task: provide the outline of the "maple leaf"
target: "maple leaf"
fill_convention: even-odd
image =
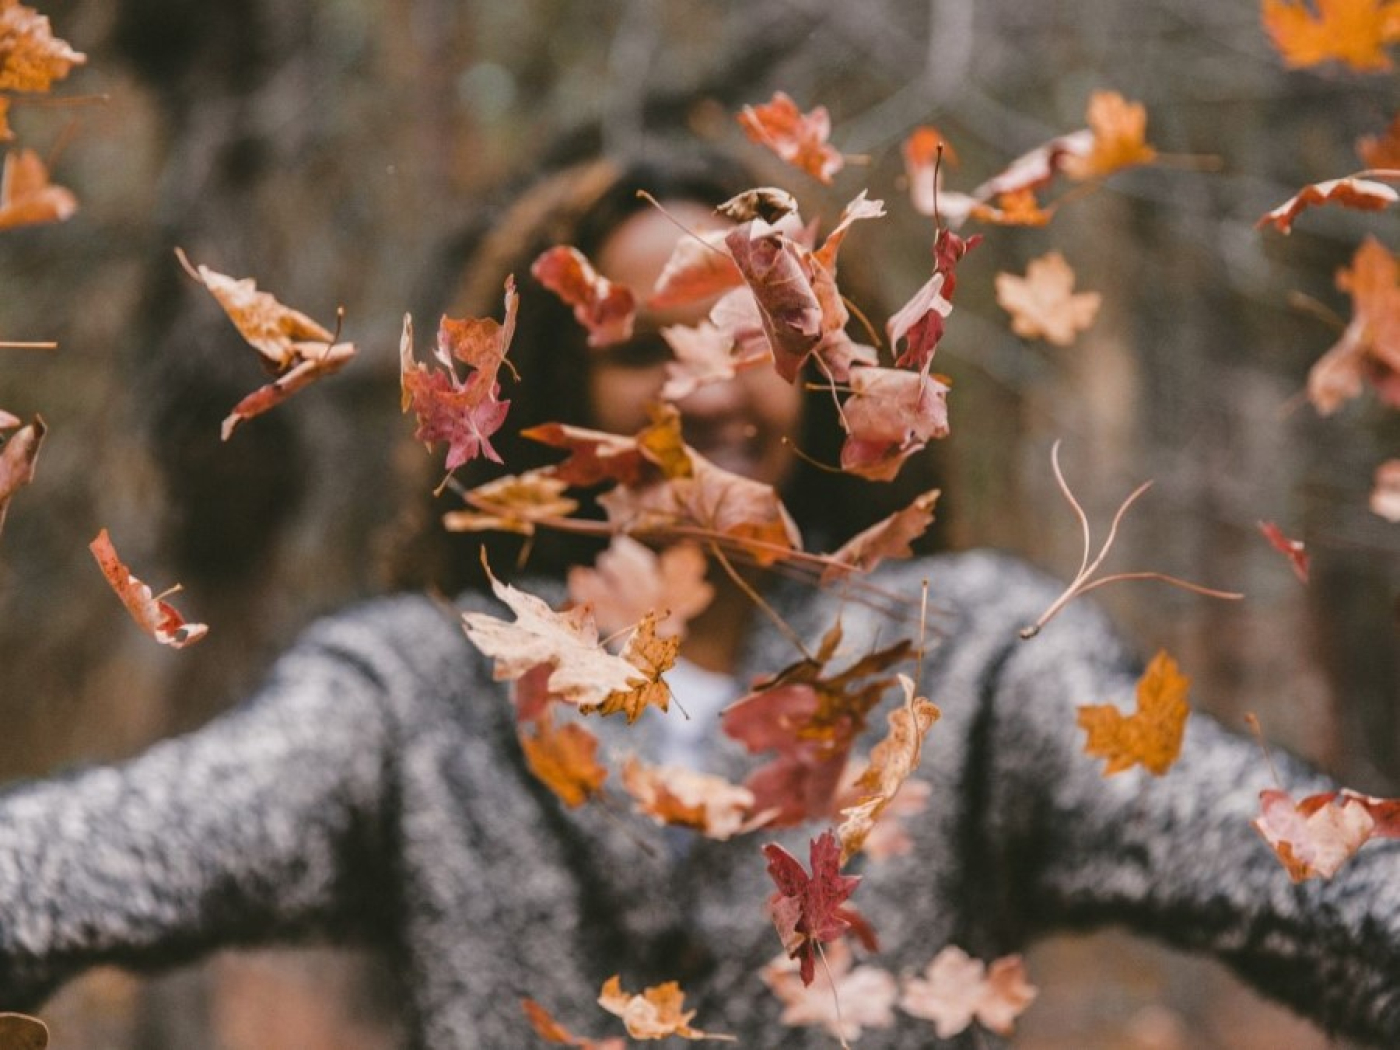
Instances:
[[[1091,325],[1100,307],[1101,297],[1097,292],[1073,293],[1075,274],[1059,251],[1053,251],[1030,262],[1024,279],[1008,273],[997,273],[995,281],[997,303],[1012,314],[1012,330],[1023,337],[1041,337],[1058,346],[1070,346],[1079,332]]]
[[[1295,574],[1302,583],[1308,583],[1309,558],[1303,542],[1287,538],[1275,523],[1260,521],[1258,525],[1259,530],[1273,547],[1288,559]]]
[[[646,465],[636,438],[566,424],[548,423],[522,430],[520,436],[569,451],[569,458],[547,469],[556,477],[574,486],[588,487],[610,479],[627,485],[639,483]]]
[[[753,828],[748,822],[754,806],[754,793],[720,777],[670,765],[654,766],[642,762],[633,756],[627,759],[621,772],[623,786],[636,803],[636,809],[661,824],[691,828],[711,839],[724,840]]]
[[[848,435],[839,454],[842,471],[875,480],[891,480],[905,460],[925,446],[928,440],[945,437],[949,433],[946,400],[948,385],[931,376],[912,371],[867,366],[853,369],[849,378],[852,394],[842,405],[842,421]]]
[[[1038,990],[1028,983],[1020,955],[1011,955],[995,960],[989,968],[980,960],[970,958],[960,947],[948,946],[938,953],[920,976],[906,978],[899,1005],[905,1012],[933,1022],[938,1038],[947,1039],[965,1030],[975,1019],[996,1033],[1010,1036],[1015,1020],[1037,996]]]
[[[806,172],[825,184],[830,184],[833,177],[845,165],[841,153],[827,143],[831,129],[829,111],[823,106],[818,106],[803,115],[792,98],[782,91],[776,91],[768,104],[746,105],[738,116],[738,121],[750,139],[765,146],[786,162]]]
[[[1077,722],[1088,734],[1084,753],[1109,761],[1102,774],[1106,777],[1140,764],[1155,775],[1162,776],[1178,758],[1189,708],[1186,698],[1190,679],[1181,674],[1175,661],[1164,651],[1159,651],[1149,663],[1137,686],[1137,708],[1133,714],[1124,716],[1115,705],[1079,705]]]
[[[1356,152],[1368,169],[1391,169],[1400,168],[1400,115],[1396,115],[1388,125],[1384,133],[1378,136],[1364,136],[1356,141]]]
[[[1144,141],[1147,117],[1143,104],[1128,101],[1114,91],[1094,91],[1090,98],[1087,110],[1087,122],[1092,133],[1092,143],[1086,153],[1066,155],[1061,168],[1068,177],[1079,180],[1106,176],[1127,167],[1151,163],[1157,156],[1155,149]]]
[[[554,1018],[544,1006],[529,998],[521,1000],[522,1008],[528,1021],[536,1033],[550,1043],[577,1047],[583,1050],[625,1050],[627,1040],[617,1037],[598,1041],[576,1036]]]
[[[0,1012],[0,1046],[8,1050],[45,1050],[49,1045],[49,1031],[47,1025],[38,1018],[16,1012]]]
[[[712,298],[742,284],[743,278],[730,255],[725,240],[729,229],[705,231],[680,238],[658,277],[646,302],[654,310],[686,305]]]
[[[824,949],[825,967],[831,979],[831,988],[819,984],[809,987],[802,982],[797,966],[787,956],[779,956],[764,967],[759,974],[770,990],[786,1005],[779,1021],[788,1026],[822,1026],[838,1039],[855,1041],[865,1028],[884,1028],[894,1024],[893,1006],[899,992],[893,976],[881,968],[865,965],[852,968],[853,954],[843,941],[836,941]]]
[[[72,216],[77,208],[77,199],[69,189],[50,183],[47,168],[33,150],[20,149],[6,153],[3,168],[0,172],[0,230],[63,221]]]
[[[768,860],[767,871],[778,889],[768,900],[768,910],[789,958],[799,960],[803,985],[810,985],[814,979],[818,945],[836,940],[848,931],[854,932],[874,951],[873,932],[855,910],[843,906],[860,881],[860,877],[840,875],[839,848],[833,833],[829,830],[810,842],[810,875],[793,855],[776,843],[764,844],[763,851]]]
[[[1376,467],[1373,488],[1369,498],[1369,506],[1372,512],[1391,522],[1400,522],[1400,459],[1390,459]]]
[[[578,502],[564,495],[569,483],[560,478],[549,468],[539,468],[520,475],[507,475],[466,491],[462,497],[474,510],[451,511],[444,514],[442,524],[447,531],[472,531],[501,530],[528,536],[533,535],[539,522],[571,515],[578,507]]]
[[[649,611],[630,635],[621,653],[621,659],[634,669],[624,687],[612,689],[601,701],[581,704],[579,709],[587,714],[596,711],[605,716],[623,711],[629,724],[635,721],[646,707],[655,706],[664,712],[668,710],[670,692],[661,676],[673,666],[679,650],[679,637],[660,637],[656,630],[657,614]]]
[[[175,252],[186,272],[206,288],[228,316],[246,342],[257,351],[265,371],[277,377],[273,381],[242,399],[222,422],[221,437],[226,441],[242,421],[267,411],[316,380],[340,370],[356,353],[352,343],[337,343],[333,334],[303,313],[286,307],[266,292],[258,291],[253,278],[234,279],[201,265],[194,267],[178,247]]]
[[[1286,201],[1264,214],[1256,223],[1256,228],[1272,225],[1285,234],[1291,233],[1292,225],[1298,214],[1309,208],[1330,203],[1365,211],[1379,211],[1400,200],[1400,194],[1384,183],[1352,176],[1308,185]]]
[[[495,658],[494,677],[498,680],[520,678],[542,663],[553,668],[547,681],[547,690],[567,702],[579,705],[601,704],[613,691],[630,691],[639,671],[631,664],[600,646],[596,627],[587,608],[557,613],[540,599],[498,580],[486,569],[494,594],[514,612],[517,620],[510,623],[482,613],[463,613],[462,618],[467,637],[487,655]]]
[[[598,1000],[599,1005],[622,1019],[629,1035],[637,1040],[653,1040],[676,1036],[691,1040],[733,1040],[732,1036],[705,1032],[691,1027],[689,1023],[696,1011],[683,1011],[684,995],[677,981],[672,981],[646,988],[641,994],[629,994],[621,988],[620,975],[613,975],[603,985]]]
[[[1340,61],[1359,71],[1384,71],[1392,67],[1383,47],[1400,39],[1400,4],[1392,0],[1314,0],[1316,12],[1306,3],[1289,0],[1262,0],[1262,15],[1264,27],[1289,68],[1303,68],[1331,60]]]
[[[400,345],[401,409],[405,412],[412,408],[419,421],[414,437],[429,446],[438,440],[449,443],[445,466],[449,473],[480,454],[497,463],[503,462],[488,440],[503,424],[510,402],[499,400],[500,385],[496,378],[505,359],[514,331],[519,301],[512,276],[505,282],[505,317],[501,324],[489,318],[454,320],[444,316],[440,322],[435,355],[441,366],[431,371],[414,360],[411,316],[406,314]],[[465,379],[458,378],[453,360],[466,364],[470,370]]]
[[[21,428],[7,438],[0,450],[0,530],[2,530],[10,501],[16,493],[32,481],[38,457],[47,429],[41,417],[36,416],[32,423]],[[19,420],[7,413],[0,413],[4,418],[0,423],[0,430],[9,429],[19,425]]]
[[[911,777],[903,785],[887,806],[875,816],[874,822],[863,844],[861,852],[870,861],[881,861],[898,856],[908,855],[914,847],[914,842],[905,829],[904,820],[926,812],[932,796],[932,786],[927,781]],[[856,786],[868,768],[868,764],[850,763],[843,772],[832,807],[838,812],[859,804],[863,795]]]
[[[1400,263],[1379,241],[1369,235],[1354,255],[1351,267],[1338,270],[1337,286],[1351,296],[1354,315],[1336,344],[1313,365],[1308,377],[1307,394],[1319,414],[1328,415],[1362,390],[1363,380],[1369,380],[1384,403],[1400,407]]]
[[[912,130],[902,143],[901,150],[911,203],[917,213],[930,216],[936,215],[942,171],[935,172],[940,162],[955,166],[958,162],[956,153],[946,138],[934,126],[922,125]]]
[[[598,739],[583,726],[573,723],[555,729],[546,709],[535,721],[535,733],[528,735],[522,727],[519,738],[528,769],[570,808],[575,808],[599,793],[608,774],[608,770],[596,761]]]
[[[629,536],[613,536],[609,547],[599,555],[593,568],[577,566],[568,570],[568,590],[573,602],[590,605],[601,630],[610,634],[638,621],[649,610],[668,609],[668,614],[658,622],[657,631],[683,638],[686,622],[707,608],[714,596],[714,588],[704,581],[707,562],[698,545],[688,542],[674,544],[657,553]]]
[[[917,496],[908,507],[896,512],[859,533],[827,557],[827,566],[821,575],[821,583],[825,585],[852,572],[870,572],[885,558],[909,558],[913,552],[910,544],[924,534],[934,517],[933,509],[941,490],[934,489]]]
[[[573,309],[574,317],[588,331],[588,346],[598,348],[625,341],[631,337],[635,320],[636,298],[630,289],[612,282],[598,273],[585,256],[575,248],[565,245],[549,248],[534,260],[531,267],[531,275]]]
[[[742,348],[736,344],[734,329],[721,328],[710,320],[695,326],[668,326],[661,329],[661,335],[673,351],[674,360],[666,362],[666,378],[659,395],[663,401],[676,402],[688,397],[703,386],[731,379],[742,369],[758,366],[773,360],[755,308],[751,318],[758,326],[759,338],[747,340]],[[746,290],[743,295],[752,303],[752,298]]]
[[[53,36],[49,19],[28,6],[9,0],[0,1],[0,91],[44,92],[49,90],[53,82],[65,78],[74,66],[84,64],[87,56],[72,49],[68,43]]]
[[[1386,800],[1364,795],[1345,789],[1308,796],[1295,803],[1286,792],[1274,788],[1260,792],[1261,814],[1252,823],[1280,859],[1294,883],[1314,877],[1329,878],[1371,838],[1400,838],[1400,800]]]
[[[107,580],[138,625],[158,642],[176,648],[182,648],[198,641],[208,632],[205,624],[187,623],[175,609],[159,597],[153,596],[150,588],[133,575],[119,559],[107,531],[104,527],[88,546]]]
[[[890,712],[887,718],[889,729],[887,736],[872,749],[868,767],[855,786],[861,797],[855,804],[841,810],[843,819],[836,831],[841,844],[841,863],[845,863],[861,849],[876,823],[918,765],[924,737],[941,713],[938,707],[925,698],[915,696],[914,682],[904,674],[897,677],[905,695],[905,705]]]

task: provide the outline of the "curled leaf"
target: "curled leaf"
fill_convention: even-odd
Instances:
[[[199,641],[207,632],[207,625],[188,622],[168,603],[152,595],[151,589],[131,573],[125,564],[120,561],[105,527],[90,544],[90,549],[106,579],[138,625],[158,642],[176,648],[181,648]]]
[[[36,416],[33,421],[8,437],[0,451],[0,530],[3,527],[9,503],[15,494],[32,481],[38,457],[47,429],[41,417]],[[4,420],[0,420],[0,430],[19,425],[19,420],[7,413],[0,413],[4,415]]]
[[[709,1033],[690,1027],[689,1022],[696,1011],[683,1011],[684,995],[677,981],[672,981],[646,988],[641,994],[627,993],[621,988],[620,975],[613,975],[604,983],[597,1002],[606,1010],[622,1018],[628,1034],[637,1040],[654,1040],[677,1036],[690,1040],[733,1040],[731,1036]]]
[[[637,810],[662,824],[690,828],[709,838],[725,840],[745,830],[754,805],[753,793],[720,777],[675,766],[651,766],[632,756],[625,762],[621,774],[623,786],[635,802]]]
[[[595,348],[607,346],[627,340],[632,334],[636,309],[635,297],[630,289],[612,282],[600,274],[583,254],[573,247],[561,245],[549,249],[536,258],[531,267],[531,275],[573,309],[575,319],[588,331],[588,345]]]
[[[1255,224],[1260,228],[1270,224],[1285,234],[1291,233],[1292,223],[1301,212],[1315,206],[1334,204],[1365,211],[1379,211],[1400,200],[1400,193],[1384,183],[1373,180],[1354,177],[1346,177],[1308,185],[1286,201],[1264,214]]]
[[[817,106],[805,114],[801,112],[792,98],[782,91],[776,91],[769,103],[745,106],[738,116],[739,122],[750,139],[767,147],[786,162],[806,172],[827,185],[844,164],[843,156],[827,142],[831,129],[829,113],[824,106]]]
[[[1275,523],[1262,521],[1257,524],[1261,533],[1276,550],[1287,558],[1294,573],[1302,583],[1308,583],[1309,559],[1303,541],[1288,539]]]

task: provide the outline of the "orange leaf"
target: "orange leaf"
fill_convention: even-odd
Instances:
[[[714,297],[742,283],[742,278],[723,241],[729,230],[719,229],[680,238],[656,281],[646,303],[654,310],[685,305]]]
[[[891,515],[856,535],[828,557],[829,564],[822,574],[821,583],[825,585],[852,572],[870,572],[885,558],[907,558],[912,556],[911,542],[922,536],[934,519],[933,509],[941,490],[934,489],[920,495],[907,507]]]
[[[626,1042],[623,1038],[611,1038],[600,1041],[595,1041],[574,1035],[554,1018],[542,1005],[529,998],[521,1000],[522,1008],[531,1026],[540,1037],[551,1043],[577,1047],[583,1050],[625,1050]]]
[[[1073,293],[1075,274],[1059,251],[1053,251],[1030,262],[1024,279],[1005,272],[996,274],[995,285],[998,304],[1011,313],[1013,332],[1028,338],[1041,337],[1058,346],[1070,346],[1078,333],[1091,325],[1100,307],[1101,297],[1097,292]]]
[[[1288,0],[1262,0],[1262,15],[1264,26],[1289,68],[1303,68],[1331,60],[1340,61],[1359,71],[1385,71],[1392,67],[1383,47],[1400,39],[1400,4],[1393,0],[1315,0],[1316,15],[1307,3]]]
[[[536,720],[534,735],[527,735],[522,727],[519,738],[529,769],[538,778],[570,808],[577,807],[598,793],[609,772],[596,761],[598,739],[582,725],[571,723],[555,730],[547,710]]]
[[[49,1031],[46,1024],[39,1019],[25,1014],[4,1011],[0,1016],[0,1046],[8,1050],[45,1050],[49,1045]]]
[[[580,709],[586,713],[597,711],[604,716],[623,711],[629,724],[635,721],[646,707],[655,706],[664,712],[668,710],[670,696],[669,688],[660,677],[673,666],[679,650],[679,637],[661,637],[656,634],[657,613],[649,611],[637,625],[621,652],[621,659],[634,669],[626,684],[609,692],[600,702],[580,704]]]
[[[1400,407],[1400,263],[1375,237],[1367,237],[1354,255],[1352,266],[1338,271],[1337,286],[1351,295],[1354,315],[1337,343],[1313,365],[1308,378],[1307,395],[1319,413],[1327,416],[1347,400],[1361,393],[1364,379],[1370,381],[1384,403]]]
[[[67,76],[73,66],[84,64],[87,56],[73,50],[66,42],[53,36],[49,20],[30,7],[8,0],[0,1],[0,91],[44,92],[49,90],[52,83]]]
[[[1356,152],[1368,169],[1393,169],[1400,168],[1400,114],[1390,121],[1383,135],[1375,136],[1364,136],[1356,142]]]
[[[1368,809],[1358,797],[1345,793],[1332,792],[1307,797],[1295,804],[1285,791],[1267,788],[1260,793],[1261,813],[1252,823],[1280,859],[1294,883],[1314,877],[1330,878],[1374,833],[1376,823]]]
[[[583,254],[573,247],[561,245],[546,250],[531,264],[531,275],[573,309],[574,317],[588,331],[588,346],[598,348],[625,341],[631,337],[635,318],[636,302],[632,291],[624,286],[615,284],[598,273]]]
[[[569,484],[547,468],[539,468],[520,475],[507,475],[465,492],[462,497],[474,510],[451,511],[444,514],[442,524],[447,531],[472,531],[501,530],[528,536],[534,534],[537,523],[543,520],[570,516],[578,507],[577,501],[563,495]]]
[[[969,214],[973,219],[997,225],[1010,226],[1022,226],[1036,228],[1048,225],[1054,215],[1055,205],[1042,208],[1032,188],[1020,188],[998,194],[996,206],[979,203],[972,204]]]
[[[831,130],[829,113],[824,106],[817,106],[805,115],[801,112],[791,97],[778,90],[769,103],[745,106],[738,116],[739,122],[750,139],[769,148],[783,160],[829,185],[844,163],[842,155],[826,142]]]
[[[69,218],[77,210],[77,199],[68,189],[50,183],[46,166],[32,150],[21,149],[7,153],[0,177],[0,230],[63,221]]]
[[[1346,177],[1309,185],[1289,199],[1263,215],[1256,223],[1256,229],[1271,224],[1285,234],[1291,233],[1292,225],[1298,214],[1311,207],[1330,203],[1365,211],[1379,211],[1400,200],[1400,195],[1393,188],[1380,182],[1352,177]]]
[[[604,983],[597,1002],[609,1012],[621,1017],[629,1035],[637,1040],[653,1040],[676,1036],[691,1040],[715,1039],[720,1040],[733,1040],[732,1036],[709,1033],[690,1027],[689,1022],[696,1011],[683,1011],[684,995],[677,981],[672,981],[646,988],[641,994],[631,994],[621,990],[620,975],[613,975]]]
[[[956,166],[958,162],[956,153],[945,137],[935,127],[924,125],[915,128],[902,143],[902,156],[912,206],[918,213],[931,216],[935,214],[935,206],[941,186],[936,185],[935,168],[939,166],[939,157],[943,165]],[[938,174],[940,182],[942,171],[940,167]]]
[[[180,649],[199,640],[207,633],[207,625],[186,622],[174,608],[159,598],[153,596],[150,588],[133,575],[117,556],[105,527],[90,544],[90,548],[102,572],[137,624],[160,643]]]
[[[1087,731],[1086,754],[1107,759],[1108,763],[1102,774],[1106,777],[1140,764],[1156,776],[1164,775],[1178,757],[1189,709],[1186,697],[1190,679],[1181,674],[1175,661],[1164,651],[1160,651],[1151,661],[1137,685],[1137,711],[1125,717],[1115,705],[1080,705],[1078,711],[1078,725]]]
[[[636,809],[662,824],[690,828],[711,839],[726,840],[735,834],[751,829],[745,825],[753,809],[754,793],[719,777],[675,766],[654,766],[643,763],[634,756],[625,761],[621,774],[623,786],[636,802]]]
[[[9,123],[8,118],[9,109],[11,100],[7,97],[0,96],[0,141],[9,141],[14,139],[14,133]]]
[[[965,1030],[975,1019],[999,1035],[1011,1035],[1014,1020],[1037,998],[1038,990],[1027,981],[1020,955],[1010,955],[994,961],[989,969],[981,960],[970,958],[960,947],[948,946],[932,959],[921,976],[906,978],[899,1006],[910,1014],[933,1022],[939,1039],[947,1039]]]
[[[1070,178],[1080,180],[1108,175],[1127,167],[1151,163],[1157,157],[1156,150],[1145,141],[1146,111],[1142,103],[1131,103],[1114,91],[1095,91],[1090,98],[1087,111],[1087,122],[1093,135],[1092,144],[1087,154],[1068,155],[1063,162],[1063,170]]]

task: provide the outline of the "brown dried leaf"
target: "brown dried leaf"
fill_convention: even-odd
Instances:
[[[141,629],[160,643],[176,648],[182,648],[198,641],[208,632],[205,624],[186,623],[181,615],[169,604],[153,595],[150,588],[133,575],[118,556],[104,527],[89,545],[91,551],[106,579]]]
[[[1178,665],[1165,651],[1159,651],[1152,659],[1137,685],[1137,709],[1126,717],[1115,705],[1079,705],[1077,724],[1087,732],[1085,754],[1108,759],[1103,775],[1107,777],[1140,764],[1157,777],[1165,774],[1178,757],[1190,708],[1186,700],[1190,679],[1180,673]]]
[[[1346,177],[1308,185],[1286,201],[1264,214],[1256,223],[1256,229],[1271,225],[1285,234],[1291,233],[1292,223],[1301,212],[1315,206],[1335,204],[1363,211],[1380,211],[1400,200],[1400,193],[1384,183],[1355,177]]]
[[[28,6],[9,0],[0,1],[0,91],[47,92],[53,82],[65,78],[73,67],[85,63],[87,56],[72,49],[68,43],[53,36],[49,19]]]
[[[696,1011],[683,1011],[684,995],[678,983],[673,981],[646,988],[641,994],[626,993],[620,986],[620,975],[613,975],[604,983],[597,1002],[606,1010],[622,1018],[628,1034],[637,1040],[653,1040],[676,1036],[690,1040],[733,1040],[732,1036],[705,1032],[691,1027],[689,1023]]]
[[[650,766],[633,756],[627,759],[621,772],[623,786],[636,804],[636,809],[662,824],[690,828],[709,838],[725,841],[734,835],[752,829],[748,822],[753,812],[754,800],[753,793],[720,777],[670,765]]]
[[[501,530],[528,536],[533,534],[538,523],[548,519],[568,517],[578,508],[578,502],[563,495],[569,486],[549,468],[539,468],[520,475],[507,475],[464,492],[463,498],[474,510],[451,511],[443,515],[442,523],[447,532]]]
[[[828,556],[828,564],[821,577],[821,583],[825,585],[852,572],[870,572],[885,558],[907,558],[913,555],[910,543],[922,536],[934,519],[933,509],[941,490],[934,489],[920,495],[907,507],[893,514],[858,534]]]
[[[570,723],[555,730],[547,709],[535,720],[534,734],[527,734],[522,724],[519,739],[529,770],[570,808],[577,807],[598,794],[608,775],[608,770],[596,761],[598,739],[582,725]]]

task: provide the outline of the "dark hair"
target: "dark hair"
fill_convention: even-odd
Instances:
[[[530,276],[530,262],[553,244],[570,244],[593,259],[609,235],[628,217],[652,205],[638,194],[642,190],[658,200],[688,200],[712,206],[758,184],[751,169],[716,151],[668,150],[665,155],[624,160],[598,159],[575,164],[541,175],[504,207],[479,220],[477,231],[461,237],[443,265],[458,285],[446,299],[450,317],[501,316],[506,275],[514,274],[520,299],[516,330],[509,356],[522,380],[516,384],[503,374],[503,395],[512,401],[506,425],[491,439],[507,468],[477,459],[457,473],[467,489],[506,472],[517,473],[559,460],[559,451],[520,437],[520,431],[549,421],[592,426],[586,389],[589,356],[584,333],[567,306]],[[874,483],[800,462],[782,496],[812,550],[829,549],[934,486],[932,456],[920,456],[906,463],[896,483]],[[522,537],[496,534],[447,534],[438,522],[443,512],[460,507],[460,498],[448,491],[413,523],[423,534],[397,552],[394,582],[401,585],[430,583],[447,593],[484,582],[477,552],[484,543],[491,564],[499,574],[510,570],[524,549]],[[842,439],[831,395],[825,390],[807,394],[798,448],[818,463],[836,464]],[[533,573],[559,576],[571,565],[590,563],[602,542],[542,529],[528,545],[528,566]],[[861,286],[860,267],[842,265],[841,281],[848,294]],[[864,311],[884,316],[868,296],[856,295]]]

